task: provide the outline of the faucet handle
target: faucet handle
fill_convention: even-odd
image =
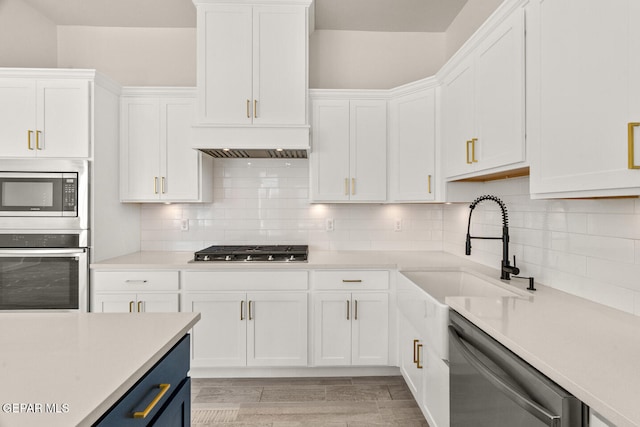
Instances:
[[[517,256],[513,255],[513,267],[516,267],[516,257]]]

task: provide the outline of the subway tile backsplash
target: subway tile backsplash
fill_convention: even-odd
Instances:
[[[308,199],[308,160],[216,159],[214,165],[214,202],[210,204],[151,204],[142,206],[142,250],[195,251],[213,244],[308,244],[312,250],[444,250],[463,257],[469,203],[443,204],[309,204]],[[523,275],[532,275],[539,281],[555,288],[635,314],[640,315],[640,216],[640,199],[564,200],[530,200],[528,177],[484,183],[478,195],[493,194],[501,198],[508,208],[511,240],[510,251],[515,257]],[[485,201],[474,210],[472,228],[473,235],[501,235],[501,215],[497,204]],[[500,241],[474,240],[471,260],[498,268],[501,257]],[[326,231],[327,219],[333,219],[334,231]],[[397,220],[401,221],[402,231],[393,231]],[[181,231],[183,220],[188,221],[189,231]]]
[[[210,204],[143,205],[141,246],[143,250],[159,250],[163,251],[184,250],[191,251],[215,244],[309,244],[313,250],[442,250],[443,205],[309,204],[309,176],[308,159],[214,159],[214,202]],[[333,219],[334,231],[326,231],[327,219]],[[401,219],[402,231],[394,231],[395,219]],[[182,220],[188,220],[189,231],[181,231]]]

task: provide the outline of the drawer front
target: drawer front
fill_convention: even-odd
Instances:
[[[385,290],[389,288],[389,271],[359,270],[327,270],[325,271],[314,271],[313,276],[313,288],[319,290]]]
[[[135,385],[114,405],[96,425],[100,427],[113,427],[144,426],[151,425],[152,421],[171,400],[175,397],[187,375],[189,368],[190,337],[188,334]],[[144,412],[161,392],[160,384],[169,384],[167,391],[156,403],[144,418],[134,418],[134,412]]]
[[[239,272],[214,272],[188,271],[184,273],[184,289],[190,291],[222,290],[227,291],[277,290],[308,290],[308,275],[307,271],[261,271]]]
[[[93,273],[93,289],[98,292],[103,291],[144,291],[179,290],[179,275],[178,271],[119,271],[115,272],[99,271]]]

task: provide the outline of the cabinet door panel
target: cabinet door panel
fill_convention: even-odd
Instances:
[[[531,193],[589,192],[587,196],[638,194],[640,175],[637,170],[628,170],[627,123],[640,121],[640,110],[630,116],[629,109],[638,108],[637,81],[640,63],[637,59],[638,33],[636,22],[640,19],[640,9],[635,1],[627,0],[608,2],[571,0],[559,2],[538,0],[534,3],[538,24],[528,32],[533,42],[533,58],[531,74],[536,77],[531,92],[539,95],[534,106],[539,115],[530,127],[537,132],[535,160],[532,164]],[[596,34],[592,29],[596,27],[600,29]]]
[[[386,201],[386,174],[387,132],[386,101],[369,101],[359,100],[350,102],[350,116],[351,120],[350,133],[350,156],[351,183],[350,199],[354,201]]]
[[[194,366],[246,366],[246,309],[244,293],[216,294],[185,294],[184,311],[201,313],[201,320],[194,326],[192,334],[192,360]],[[241,307],[244,308],[241,320]]]
[[[306,123],[306,90],[307,86],[306,67],[306,15],[304,7],[282,6],[276,8],[271,6],[260,7],[256,6],[253,13],[253,99],[258,102],[252,105],[257,108],[253,113],[253,124],[298,124],[302,125]]]
[[[247,296],[250,306],[247,327],[247,366],[307,366],[307,293],[276,293],[260,294],[254,293]]]
[[[92,312],[105,313],[128,313],[136,310],[135,304],[136,304],[136,294],[96,294],[92,303]]]
[[[194,104],[193,99],[186,98],[184,99],[167,99],[161,101],[160,110],[162,114],[160,121],[161,130],[160,135],[166,149],[160,151],[160,174],[165,180],[162,190],[162,198],[173,201],[182,201],[197,200],[199,193],[199,158],[201,154],[197,151],[190,148],[189,141],[189,134],[194,112]]]
[[[399,326],[399,339],[400,369],[406,383],[415,398],[416,402],[422,402],[423,392],[423,370],[419,368],[415,361],[417,354],[416,345],[423,342],[420,336],[410,322],[401,314],[398,316]]]
[[[159,113],[159,102],[157,98],[148,98],[144,99],[126,99],[122,101],[121,124],[121,134],[123,151],[121,155],[122,181],[121,197],[125,200],[148,200],[159,199],[161,187],[159,165],[160,152],[158,142],[160,138]]]
[[[349,200],[349,141],[350,135],[349,100],[316,100],[313,104],[313,142],[311,156],[311,199],[315,201],[342,201]]]
[[[198,72],[198,86],[201,90],[199,96],[199,122],[218,124],[251,124],[252,84],[252,9],[246,6],[220,5],[210,5],[202,12],[198,13],[198,31],[205,33],[199,35],[199,39],[205,41],[198,44],[199,67]]]
[[[179,312],[179,299],[177,294],[165,294],[143,293],[137,294],[140,312]]]
[[[435,199],[435,139],[436,133],[435,89],[429,89],[397,99],[391,101],[390,140],[390,171],[389,175],[390,187],[390,200],[395,201],[426,201]]]
[[[353,305],[352,336],[353,355],[352,360],[353,365],[388,365],[388,294],[384,293],[353,293],[352,298]]]
[[[474,104],[474,74],[473,63],[469,60],[458,68],[454,73],[451,79],[444,83],[443,87],[444,95],[444,117],[443,148],[446,160],[445,173],[447,177],[468,173],[474,170],[471,151],[468,147],[467,142],[474,138],[475,121]]]
[[[492,33],[479,49],[476,60],[476,121],[477,127],[475,135],[478,140],[475,145],[477,169],[487,169],[519,162],[525,160],[524,135],[524,9],[517,9],[511,17]]]
[[[32,80],[24,79],[0,79],[0,155],[4,157],[24,157],[33,156],[35,152],[35,135],[32,135],[31,150],[28,146],[28,130],[35,131],[36,127],[35,119],[36,115],[35,90],[35,84]]]
[[[62,80],[38,81],[37,86],[37,128],[41,132],[36,152],[38,157],[89,157],[90,132],[89,83],[85,80]]]
[[[317,293],[313,296],[314,302],[314,365],[321,366],[351,365],[351,308],[350,293],[340,292],[338,293]]]

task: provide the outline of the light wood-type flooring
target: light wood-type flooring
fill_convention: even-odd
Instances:
[[[248,378],[192,379],[192,427],[355,427],[396,426],[409,427],[428,426],[409,389],[401,376],[384,377],[283,378]]]

